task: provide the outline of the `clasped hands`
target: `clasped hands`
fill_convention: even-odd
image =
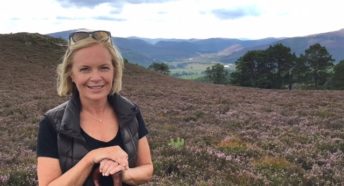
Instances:
[[[126,170],[129,168],[128,165],[128,156],[126,152],[118,146],[113,146],[111,147],[107,147],[94,150],[95,155],[93,161],[95,163],[99,163],[99,167],[93,172],[93,180],[95,184],[95,185],[99,185],[99,180],[101,175],[104,176],[109,176],[111,175],[115,183],[117,178],[121,179],[121,172]]]

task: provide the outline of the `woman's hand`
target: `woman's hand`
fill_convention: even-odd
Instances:
[[[118,146],[110,146],[112,147],[108,147],[95,149],[91,151],[94,163],[101,163],[103,159],[104,160],[111,160],[114,162],[108,161],[104,161],[101,166],[103,167],[104,171],[103,171],[105,174],[108,169],[114,170],[121,169],[128,169],[128,156],[126,152]],[[119,164],[117,165],[114,164]],[[119,167],[117,168],[114,167]],[[105,170],[106,168],[106,172]]]
[[[115,174],[121,171],[127,170],[127,168],[112,160],[106,159],[102,159],[99,166],[99,172],[104,176],[114,175]]]
[[[120,165],[116,162],[112,160],[108,159],[102,159],[99,166],[97,169],[95,169],[92,175],[93,179],[93,184],[94,182],[95,186],[100,186],[100,179],[101,175],[104,176],[112,176],[113,182],[115,186],[119,186],[122,185],[122,171],[126,170],[125,168]]]

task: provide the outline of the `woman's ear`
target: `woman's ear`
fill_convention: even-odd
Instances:
[[[69,77],[72,83],[74,83],[74,81],[73,74],[71,72]]]

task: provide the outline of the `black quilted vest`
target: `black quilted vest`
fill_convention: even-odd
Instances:
[[[77,93],[72,95],[70,100],[48,111],[45,115],[51,121],[55,128],[57,133],[57,137],[59,160],[62,172],[64,173],[71,168],[86,155],[89,151],[85,140],[81,133],[80,124],[80,116],[81,106],[79,97]],[[135,167],[137,156],[138,130],[138,123],[136,115],[139,111],[137,106],[125,98],[117,94],[115,94],[108,97],[108,101],[115,111],[119,122],[121,137],[123,141],[125,150],[128,155],[129,167]],[[93,185],[93,184],[89,176],[84,185]]]

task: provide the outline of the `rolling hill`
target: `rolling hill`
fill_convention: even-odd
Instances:
[[[231,53],[227,55],[222,55],[220,61],[224,63],[231,63],[236,61],[240,56],[244,55],[247,51],[252,50],[262,50],[267,48],[271,45],[278,44],[276,43],[281,43],[286,46],[290,48],[292,52],[298,55],[302,54],[310,46],[314,44],[319,43],[323,46],[325,46],[328,51],[332,56],[335,60],[336,63],[344,59],[344,29],[342,29],[337,31],[325,33],[317,34],[301,37],[286,38],[276,41],[272,42],[267,45],[263,45],[254,47],[248,46],[250,47],[243,48],[235,53]]]
[[[131,99],[140,106],[149,132],[148,136],[152,151],[155,170],[153,180],[145,185],[344,185],[344,91],[335,91],[269,90],[219,85],[205,84],[173,78],[149,71],[137,65],[126,64],[124,75],[124,88],[121,93]],[[44,112],[68,99],[58,97],[55,90],[55,70],[65,50],[60,40],[38,34],[19,33],[19,34],[0,35],[0,137],[2,143],[0,154],[0,185],[37,185],[36,174],[36,141],[38,125]],[[177,138],[184,139],[186,143],[178,143]]]
[[[162,62],[169,63],[173,62],[194,63],[214,63],[218,62],[226,64],[234,63],[237,59],[250,50],[259,50],[268,48],[269,46],[277,43],[281,43],[291,48],[292,52],[298,55],[302,53],[312,44],[319,43],[327,48],[329,52],[337,62],[344,59],[344,29],[332,32],[322,33],[307,36],[288,38],[268,38],[256,40],[245,40],[221,38],[197,39],[153,39],[133,37],[126,38],[114,37],[113,40],[117,44],[123,55],[126,58],[133,63],[139,64],[146,67],[154,62]],[[72,30],[59,32],[48,34],[53,37],[62,38],[66,39]]]
[[[116,44],[122,53],[124,57],[133,63],[139,64],[146,67],[154,62],[169,62],[182,61],[200,56],[204,54],[212,54],[217,53],[224,50],[227,51],[233,46],[239,45],[243,48],[259,46],[268,44],[278,40],[274,38],[269,38],[258,40],[249,40],[229,39],[221,38],[199,39],[152,39],[133,37],[126,38],[114,37],[113,40]],[[76,30],[69,30],[65,31],[48,34],[48,35],[56,38],[60,38],[67,39],[69,34]]]

